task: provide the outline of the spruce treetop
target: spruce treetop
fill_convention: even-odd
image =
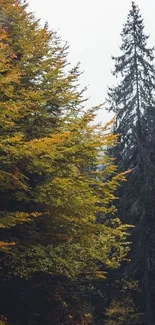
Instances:
[[[132,1],[132,6],[127,17],[127,20],[123,27],[123,30],[121,34],[122,42],[120,49],[122,54],[118,57],[112,57],[114,64],[114,69],[113,74],[119,80],[117,86],[109,89],[108,92],[108,96],[109,110],[116,113],[116,118],[115,131],[120,134],[121,155],[130,157],[134,153],[128,155],[131,148],[136,147],[136,144],[144,134],[149,138],[148,131],[149,125],[152,120],[153,109],[155,105],[155,71],[153,62],[154,56],[154,48],[147,48],[147,41],[149,37],[144,32],[144,23],[137,5]]]

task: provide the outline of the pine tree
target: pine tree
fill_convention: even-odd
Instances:
[[[116,113],[115,131],[120,134],[118,148],[117,152],[119,152],[119,164],[122,159],[122,165],[121,169],[131,168],[135,166],[138,147],[140,141],[144,141],[147,131],[147,127],[151,127],[150,122],[146,123],[145,120],[151,120],[150,112],[153,112],[155,103],[154,99],[155,85],[155,72],[153,62],[153,49],[147,49],[147,43],[148,37],[144,33],[144,24],[137,6],[132,1],[132,8],[129,13],[127,21],[124,25],[121,35],[122,39],[122,44],[120,48],[122,54],[118,57],[112,57],[115,63],[115,68],[113,72],[113,75],[120,79],[117,86],[113,88],[109,88],[108,97],[109,104],[109,109]]]
[[[145,317],[145,321],[147,325],[151,325],[153,321],[152,308],[152,295],[154,284],[152,281],[152,274],[154,274],[154,236],[155,232],[154,221],[155,208],[154,201],[155,186],[154,182],[155,174],[155,161],[154,157],[155,145],[154,141],[155,109],[155,71],[153,63],[153,49],[147,49],[147,43],[148,37],[144,33],[144,24],[137,6],[132,1],[132,7],[129,13],[126,23],[123,28],[121,49],[122,55],[113,59],[115,63],[114,75],[120,78],[119,84],[115,87],[109,89],[109,109],[116,113],[116,121],[114,127],[114,133],[119,133],[119,140],[115,150],[112,150],[112,154],[116,156],[119,167],[119,170],[133,169],[129,176],[127,186],[123,187],[120,193],[119,208],[118,212],[126,222],[130,222],[136,225],[133,237],[133,244],[131,257],[132,261],[130,268],[131,274],[134,274],[141,282],[144,293]]]

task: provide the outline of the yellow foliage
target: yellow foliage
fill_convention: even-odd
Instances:
[[[107,156],[107,146],[114,145],[117,140],[117,136],[110,133],[110,123],[103,127],[99,124],[94,125],[94,117],[100,106],[89,109],[83,108],[83,92],[78,91],[78,78],[80,74],[77,66],[71,70],[66,69],[67,64],[67,47],[54,32],[50,32],[45,28],[41,28],[32,16],[28,14],[21,2],[13,0],[0,0],[0,6],[3,10],[3,15],[7,18],[1,32],[0,41],[1,50],[0,57],[0,100],[1,104],[0,119],[2,130],[0,137],[0,168],[0,195],[2,210],[0,214],[0,228],[12,231],[13,226],[17,228],[17,244],[12,249],[14,262],[12,268],[16,274],[26,277],[33,272],[43,271],[74,277],[82,273],[87,274],[95,274],[99,278],[103,278],[104,274],[96,267],[96,260],[100,264],[104,264],[105,268],[118,266],[125,257],[129,247],[126,244],[127,228],[113,221],[116,209],[114,205],[115,193],[120,181],[125,180],[125,174],[118,175],[114,160]],[[99,215],[102,222],[96,222]]]

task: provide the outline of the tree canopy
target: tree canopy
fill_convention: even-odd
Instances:
[[[25,297],[36,295],[36,284],[38,277],[41,288],[38,294],[49,304],[49,310],[58,300],[58,291],[63,291],[62,297],[67,297],[67,290],[61,281],[90,281],[90,279],[105,279],[108,269],[117,268],[126,257],[128,251],[127,232],[128,227],[121,224],[120,220],[114,216],[116,209],[114,205],[115,198],[115,192],[121,181],[125,180],[125,173],[118,174],[117,168],[107,152],[107,146],[115,144],[117,136],[110,133],[109,126],[94,125],[94,118],[98,108],[86,109],[83,93],[78,86],[80,73],[78,66],[70,69],[67,58],[68,46],[62,42],[55,32],[48,31],[47,23],[43,29],[32,13],[28,13],[26,3],[22,1],[10,0],[0,0],[0,84],[0,103],[1,107],[0,120],[0,192],[1,208],[0,215],[1,251],[0,255],[1,265],[0,275],[3,285],[5,296],[0,314],[7,317],[9,322],[24,324],[42,324],[43,311],[36,312],[37,297],[35,297],[33,320],[22,319],[20,314],[15,316],[13,309],[6,309],[8,300],[7,291],[13,286],[13,299],[21,309],[27,308],[29,299]],[[55,317],[55,323],[61,324],[56,311],[54,316],[48,316],[46,322],[51,324],[51,317]],[[68,321],[64,318],[64,324],[69,324],[71,304],[68,304]],[[45,279],[50,283],[49,288],[44,284]],[[54,287],[52,279],[55,279],[56,287]],[[65,302],[61,301],[61,310]],[[55,293],[50,298],[51,290]],[[26,306],[22,300],[27,299]],[[96,219],[100,214],[100,222]],[[73,325],[74,316],[71,316]]]

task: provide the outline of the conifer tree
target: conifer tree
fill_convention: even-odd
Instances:
[[[118,161],[122,160],[122,165],[121,169],[131,168],[135,166],[136,162],[137,152],[140,141],[144,141],[146,134],[151,133],[146,129],[152,127],[148,121],[151,120],[150,111],[153,115],[153,111],[155,103],[154,99],[155,89],[155,72],[153,62],[154,57],[153,54],[153,49],[147,48],[147,43],[148,37],[144,33],[144,24],[138,8],[133,1],[132,3],[132,7],[128,15],[127,20],[123,27],[123,30],[121,34],[122,40],[122,44],[120,48],[122,54],[118,57],[112,57],[115,64],[115,68],[113,72],[113,75],[120,79],[116,87],[110,88],[108,92],[109,109],[116,113],[115,131],[120,134],[117,154],[119,151],[119,156]]]
[[[118,57],[113,59],[115,63],[114,75],[119,78],[119,82],[117,86],[109,89],[109,109],[116,113],[116,121],[114,127],[114,133],[119,133],[119,140],[116,148],[112,151],[112,155],[116,156],[119,167],[119,170],[132,169],[132,172],[129,174],[127,186],[123,186],[120,193],[119,208],[118,212],[126,222],[131,222],[136,226],[133,237],[133,243],[130,268],[131,274],[141,281],[142,290],[144,294],[143,302],[145,306],[144,311],[145,323],[149,325],[153,324],[152,303],[152,289],[155,285],[151,278],[154,273],[154,236],[155,232],[154,221],[155,207],[154,202],[155,184],[154,186],[155,170],[155,161],[154,157],[155,145],[154,141],[155,109],[155,71],[153,63],[153,49],[148,49],[147,44],[148,37],[144,33],[144,24],[137,6],[132,1],[132,7],[130,11],[126,22],[123,28],[121,50],[122,54]]]

